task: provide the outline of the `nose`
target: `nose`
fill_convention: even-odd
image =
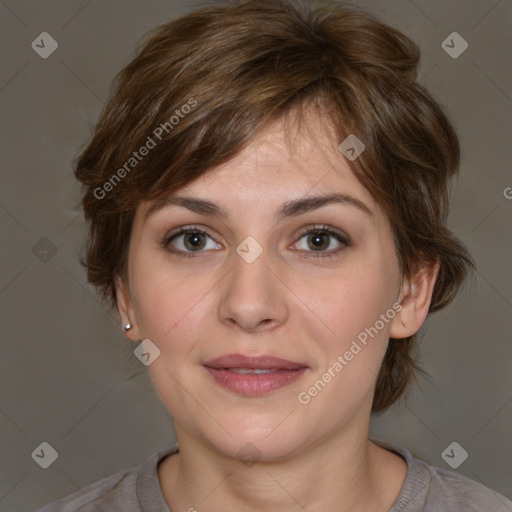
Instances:
[[[265,248],[262,253],[253,261],[247,260],[235,253],[231,270],[223,281],[223,286],[218,308],[218,313],[220,321],[232,328],[237,327],[248,332],[268,331],[273,330],[285,322],[288,316],[288,308],[286,300],[288,289],[282,281],[282,277],[278,275],[278,264],[270,261],[268,252]]]

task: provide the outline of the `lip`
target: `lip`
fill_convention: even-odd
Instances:
[[[264,395],[281,388],[294,382],[310,368],[305,364],[271,356],[264,356],[252,357],[239,354],[228,354],[202,364],[218,384],[236,393],[251,396],[257,396]],[[271,370],[271,373],[254,374],[256,373],[245,374],[234,373],[233,368]]]
[[[260,356],[256,357],[252,356],[245,356],[241,354],[228,354],[206,362],[204,365],[211,368],[221,369],[232,368],[248,368],[280,370],[294,370],[308,366],[304,364],[272,356]]]

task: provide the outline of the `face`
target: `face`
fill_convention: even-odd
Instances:
[[[148,368],[156,391],[175,419],[176,428],[223,454],[234,458],[248,441],[255,445],[263,460],[276,460],[296,454],[329,438],[361,432],[366,436],[375,382],[389,338],[399,319],[397,304],[404,293],[390,223],[367,190],[357,181],[335,143],[317,117],[310,120],[308,130],[295,136],[290,150],[281,121],[273,124],[236,157],[172,196],[218,204],[225,217],[208,209],[170,202],[150,212],[151,203],[140,203],[135,216],[129,252],[128,282],[117,285],[121,312],[134,326],[129,335],[134,341],[149,339],[161,352]],[[302,208],[290,207],[296,201],[338,194],[340,202],[304,203]]]

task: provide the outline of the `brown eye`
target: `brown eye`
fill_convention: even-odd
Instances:
[[[309,253],[317,253],[312,255],[314,257],[334,257],[346,247],[350,245],[349,239],[342,234],[322,226],[315,226],[314,229],[309,228],[301,234],[300,239],[306,239],[306,248],[299,248],[299,241],[295,245],[300,250]]]
[[[202,249],[214,249],[218,247],[208,233],[200,229],[192,227],[181,229],[176,233],[166,237],[162,242],[162,246],[171,252],[177,255],[190,257],[194,255],[191,253],[199,253],[206,252]],[[207,245],[208,241],[209,238],[212,242],[209,246]]]
[[[315,232],[314,234],[310,234],[307,239],[309,246],[314,248],[314,250],[323,250],[327,249],[330,244],[329,236],[327,233],[319,231],[321,232]]]
[[[205,235],[202,233],[193,232],[183,233],[184,238],[183,239],[185,247],[189,250],[201,249],[205,246],[204,237]]]

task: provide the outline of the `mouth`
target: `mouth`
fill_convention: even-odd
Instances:
[[[244,395],[253,396],[264,395],[281,388],[295,381],[309,369],[308,365],[271,356],[250,357],[237,354],[231,354],[208,361],[203,365],[217,383],[233,392]]]

